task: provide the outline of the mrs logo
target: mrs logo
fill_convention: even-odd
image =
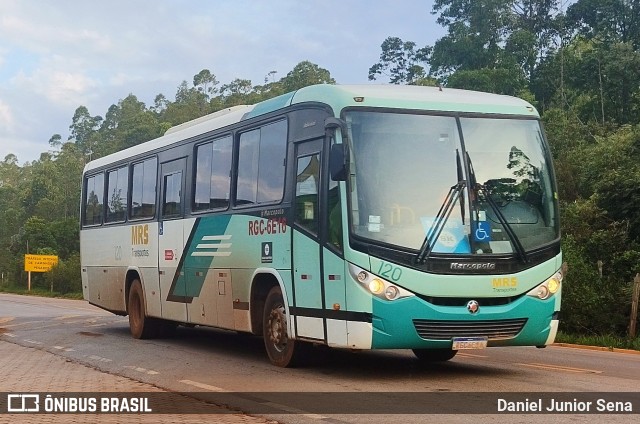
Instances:
[[[149,244],[149,236],[148,223],[143,225],[135,225],[131,227],[131,245],[145,245]]]

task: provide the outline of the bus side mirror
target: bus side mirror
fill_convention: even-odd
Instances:
[[[335,133],[337,129],[341,129],[342,139],[342,144],[332,144],[331,146],[329,158],[329,172],[332,181],[346,181],[348,173],[347,170],[347,127],[346,122],[338,118],[329,117],[325,119],[325,130],[327,137],[335,139]]]
[[[329,169],[331,180],[336,181],[346,181],[347,177],[347,170],[345,146],[344,144],[333,144],[331,147],[329,159]]]

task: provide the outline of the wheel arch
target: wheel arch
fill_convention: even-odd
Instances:
[[[126,270],[124,285],[125,304],[127,315],[128,313],[129,303],[128,301],[129,297],[130,289],[134,280],[138,279],[141,284],[144,296],[145,306],[146,311],[146,295],[144,282],[141,274],[138,268],[133,267]]]
[[[288,336],[292,338],[291,330],[293,327],[293,319],[290,313],[288,294],[285,289],[285,285],[280,274],[277,270],[270,268],[257,268],[254,272],[251,279],[250,300],[250,306],[251,328],[252,333],[256,335],[262,335],[262,330],[263,312],[266,298],[270,290],[274,287],[279,286],[281,291],[287,316],[289,320],[287,327]]]

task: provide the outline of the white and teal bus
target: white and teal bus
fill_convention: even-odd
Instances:
[[[121,315],[128,315],[132,335],[137,338],[157,337],[166,328],[179,324],[208,326],[261,335],[272,364],[287,367],[295,362],[298,344],[306,342],[350,349],[410,349],[423,361],[446,361],[459,350],[501,346],[546,346],[554,341],[559,321],[562,274],[557,194],[549,149],[536,111],[529,103],[513,97],[435,87],[365,85],[361,86],[315,85],[250,106],[238,106],[174,127],[161,137],[88,163],[83,172],[81,217],[81,254],[84,297],[92,304]]]

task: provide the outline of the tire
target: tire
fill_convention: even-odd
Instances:
[[[446,349],[413,349],[414,355],[421,361],[427,363],[445,362],[453,358],[456,354],[458,350]]]
[[[127,304],[127,308],[129,320],[130,331],[132,336],[137,339],[146,339],[156,337],[158,328],[156,321],[146,316],[145,300],[142,286],[139,279],[134,279],[130,288]]]
[[[295,366],[295,359],[296,344],[294,340],[288,337],[287,324],[288,319],[284,302],[280,288],[277,286],[271,289],[267,296],[263,313],[263,336],[266,352],[272,364],[281,367],[291,367]]]

